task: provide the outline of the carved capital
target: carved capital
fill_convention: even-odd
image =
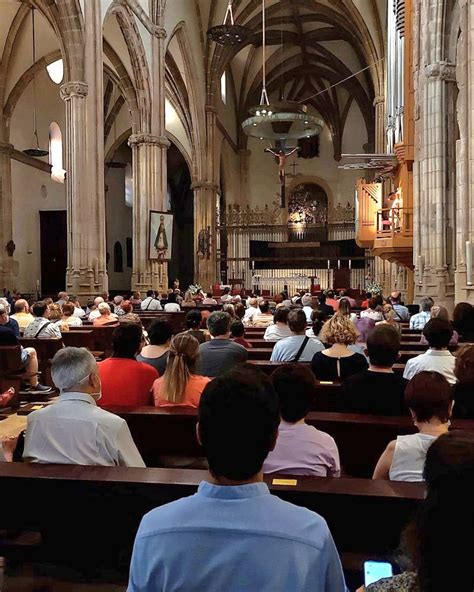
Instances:
[[[11,144],[3,142],[0,141],[0,154],[4,154],[11,155],[14,149],[14,146]]]
[[[385,96],[383,95],[379,95],[375,97],[373,101],[373,106],[375,107],[385,102]]]
[[[61,85],[60,90],[60,96],[62,100],[67,101],[73,98],[79,98],[84,99],[88,94],[88,85],[83,82],[75,81],[77,82],[69,82]]]
[[[201,190],[199,189],[210,190],[216,192],[220,192],[220,189],[218,185],[210,182],[201,181],[197,181],[193,183],[192,182],[191,189],[194,190]]]
[[[431,78],[448,82],[456,82],[456,66],[450,62],[443,61],[431,64],[425,67],[425,74],[427,78]]]
[[[155,136],[151,134],[145,133],[137,133],[139,134],[134,134],[129,137],[128,142],[129,146],[132,147],[140,145],[153,145],[166,148],[169,148],[170,142],[167,137],[163,136]]]
[[[153,29],[153,35],[159,39],[166,39],[167,37],[167,33],[165,28],[161,26],[157,25],[155,25]]]

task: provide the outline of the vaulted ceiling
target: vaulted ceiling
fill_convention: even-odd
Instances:
[[[335,157],[340,158],[345,122],[354,101],[360,110],[367,130],[367,150],[373,149],[374,129],[374,98],[384,92],[384,46],[385,2],[381,0],[266,0],[267,60],[267,88],[270,98],[275,100],[282,95],[289,100],[305,103],[321,115],[332,133]],[[262,0],[233,0],[235,22],[252,30],[250,41],[243,47],[224,48],[208,40],[206,51],[209,101],[215,95],[219,79],[224,71],[230,73],[234,84],[239,122],[246,117],[249,107],[259,102],[262,82]],[[204,29],[222,23],[228,0],[197,0]]]

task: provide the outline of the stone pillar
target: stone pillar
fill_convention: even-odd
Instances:
[[[168,286],[167,263],[150,258],[149,246],[151,241],[149,225],[150,210],[165,211],[165,202],[167,190],[166,183],[166,153],[170,143],[166,137],[158,137],[143,133],[132,135],[128,141],[132,149],[134,200],[133,207],[133,256],[132,289],[144,292],[150,289],[161,290],[166,290]]]
[[[13,145],[6,143],[0,142],[0,290],[5,287],[11,290],[16,287],[13,284],[14,268],[14,262],[12,249],[13,245],[12,222],[12,205],[11,182],[11,154],[13,150]]]
[[[207,182],[195,182],[192,186],[194,193],[195,242],[195,276],[194,280],[203,287],[204,291],[208,291],[211,285],[221,280],[217,271],[216,215],[218,202],[220,193],[218,185]]]
[[[66,277],[66,289],[80,297],[83,302],[89,298],[107,289],[105,213],[103,114],[103,59],[101,5],[95,2],[86,2],[84,8],[84,56],[85,60],[84,81],[68,81],[60,87],[60,94],[66,105],[66,193],[68,216],[68,261]]]

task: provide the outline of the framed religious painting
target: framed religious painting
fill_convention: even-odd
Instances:
[[[171,261],[173,241],[173,223],[174,215],[166,212],[150,210],[149,233],[149,258],[154,260],[167,261]]]

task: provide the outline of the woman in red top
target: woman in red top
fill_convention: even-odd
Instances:
[[[196,365],[199,355],[199,341],[189,333],[182,333],[174,336],[171,342],[166,370],[163,376],[154,381],[152,392],[154,397],[155,406],[159,407],[174,406],[181,406],[194,408],[198,407],[201,395],[206,385],[210,382],[209,378],[195,374]]]

